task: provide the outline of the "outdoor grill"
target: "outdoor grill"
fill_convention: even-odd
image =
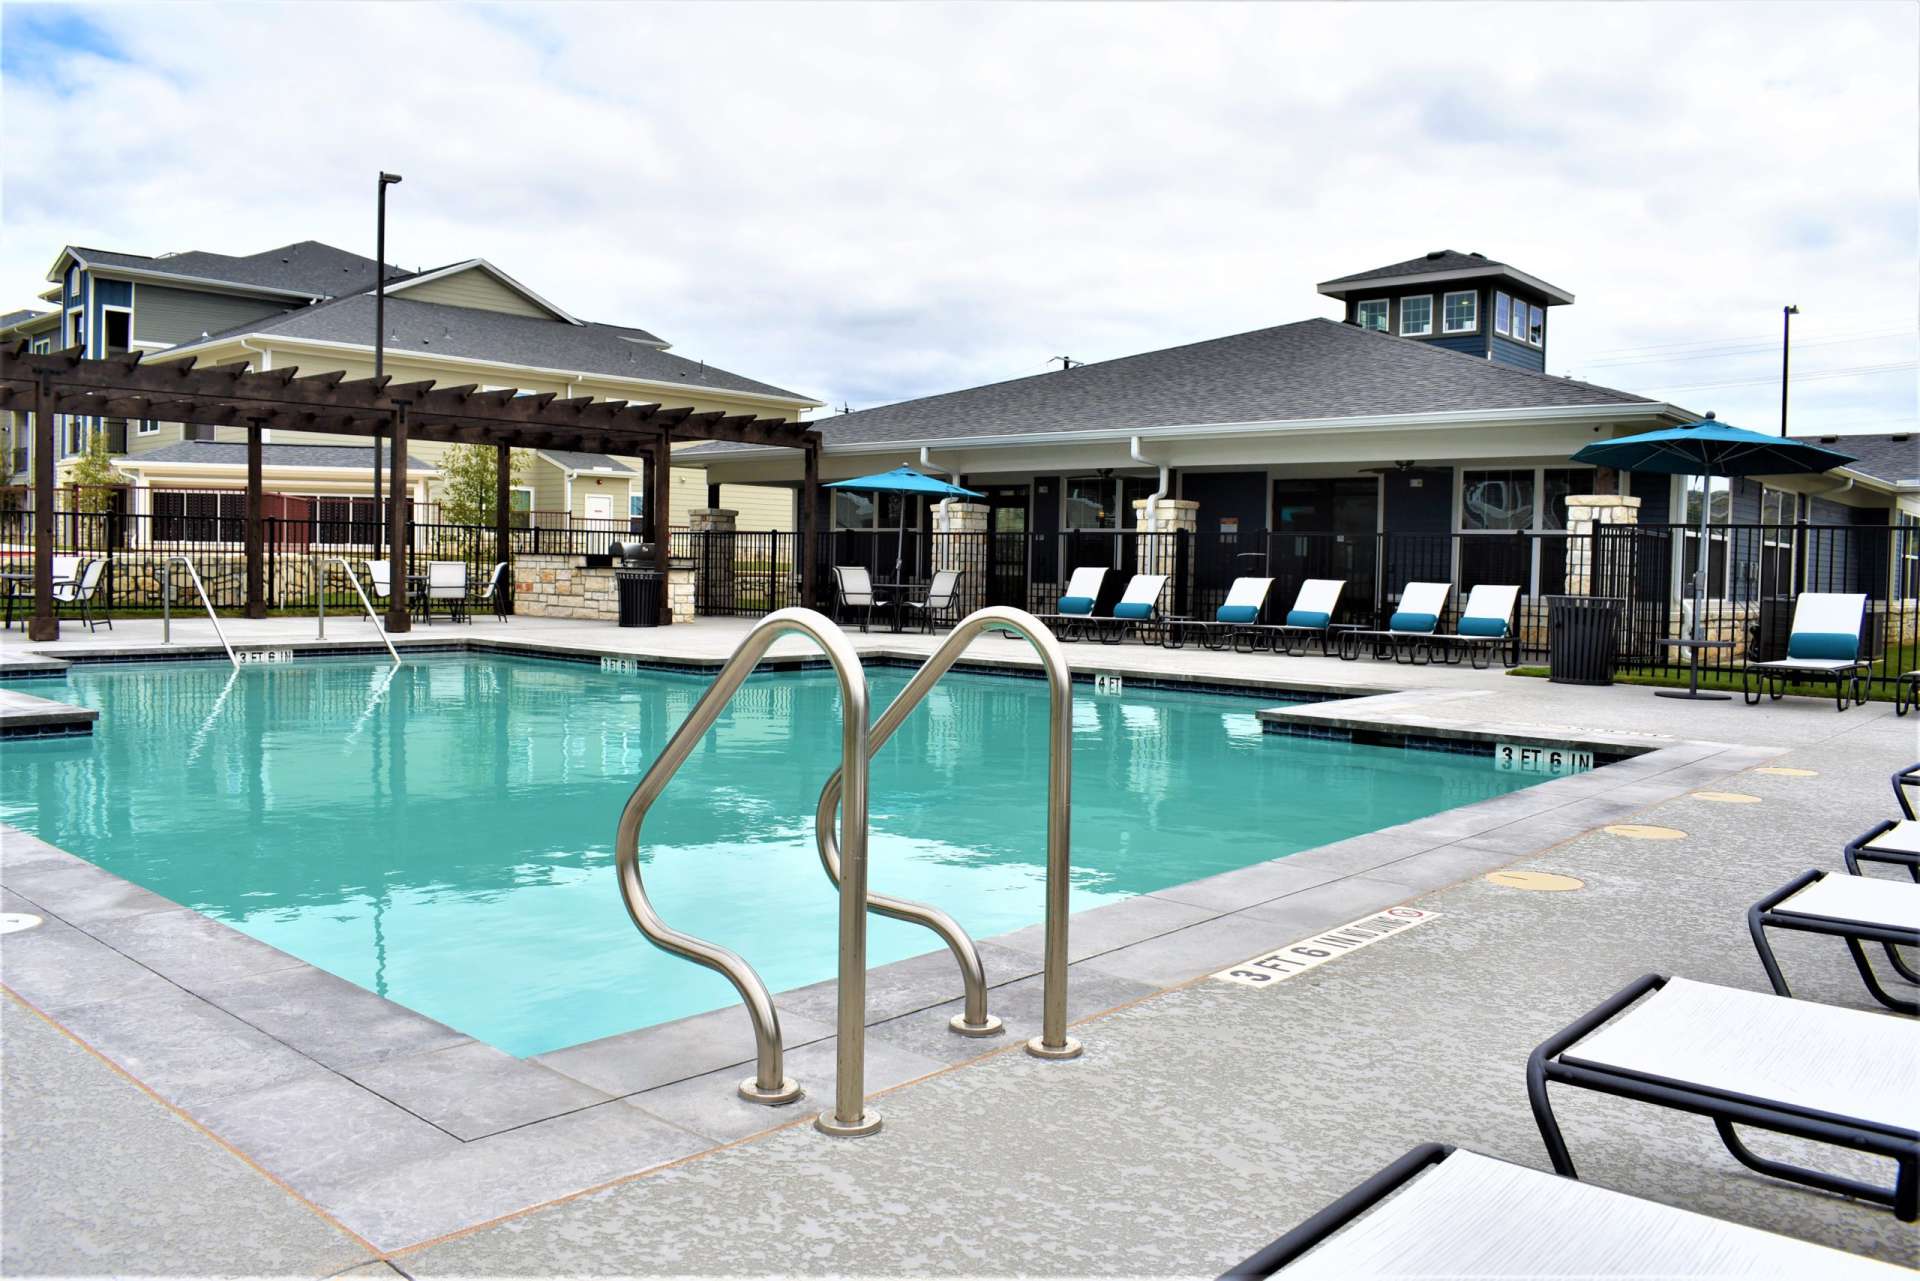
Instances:
[[[664,578],[655,567],[655,545],[636,541],[609,543],[608,553],[613,564],[618,598],[618,625],[622,627],[651,627],[659,625],[662,608]]]

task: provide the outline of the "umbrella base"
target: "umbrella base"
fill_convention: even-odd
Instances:
[[[1655,697],[1722,701],[1731,700],[1732,695],[1728,693],[1698,690],[1663,690],[1655,690]]]

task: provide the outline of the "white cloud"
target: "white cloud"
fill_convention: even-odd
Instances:
[[[8,7],[4,243],[9,302],[27,303],[59,245],[248,251],[310,236],[371,253],[372,176],[381,167],[407,175],[390,202],[392,256],[411,267],[481,254],[579,314],[655,329],[685,354],[855,406],[1040,371],[1049,357],[1103,358],[1332,312],[1313,282],[1442,247],[1484,251],[1571,289],[1580,301],[1555,313],[1550,365],[1764,428],[1776,422],[1779,306],[1799,303],[1795,427],[1914,425],[1914,371],[1818,379],[1821,371],[1914,362],[1919,46],[1913,6],[719,5],[360,6],[118,6],[78,12]],[[1743,338],[1752,349],[1708,357],[1670,345]]]

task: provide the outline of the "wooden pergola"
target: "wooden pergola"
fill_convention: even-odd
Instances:
[[[296,368],[253,373],[245,363],[198,367],[192,358],[144,362],[139,353],[88,359],[77,349],[32,355],[23,341],[0,349],[0,407],[34,415],[34,608],[28,638],[41,642],[59,637],[52,593],[55,482],[53,418],[58,414],[245,428],[247,451],[244,533],[247,617],[265,617],[262,445],[264,431],[387,437],[389,454],[387,531],[395,586],[386,623],[390,632],[408,631],[405,584],[409,546],[408,449],[410,439],[490,445],[496,447],[496,559],[509,560],[510,449],[554,449],[644,457],[647,461],[647,532],[663,575],[669,563],[670,452],[675,441],[724,441],[789,447],[806,451],[802,588],[810,601],[814,592],[819,434],[800,422],[678,407],[460,386],[442,387],[432,380],[397,384],[388,376],[348,380],[341,371],[299,377]]]

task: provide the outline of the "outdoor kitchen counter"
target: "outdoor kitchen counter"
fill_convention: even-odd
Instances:
[[[618,622],[618,606],[615,570],[604,558],[577,554],[528,554],[515,557],[513,564],[515,613],[526,616]],[[669,564],[665,598],[674,624],[689,623],[694,619],[695,585],[694,560],[676,557]]]

